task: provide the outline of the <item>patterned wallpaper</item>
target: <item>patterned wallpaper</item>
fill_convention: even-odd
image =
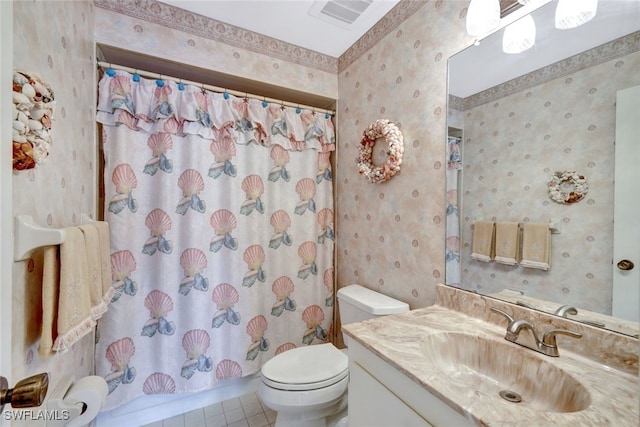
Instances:
[[[295,60],[285,61],[255,52],[253,46],[236,47],[222,43],[216,34],[210,32],[194,34],[175,29],[177,25],[164,20],[171,14],[182,17],[183,13],[165,5],[146,2],[99,0],[96,9],[96,41],[101,44],[124,46],[131,50],[218,71],[229,72],[271,84],[286,86],[337,98],[340,90],[340,108],[336,121],[339,127],[339,141],[343,141],[336,157],[337,202],[341,213],[336,222],[341,228],[338,246],[337,265],[340,272],[339,285],[358,282],[411,303],[414,307],[430,305],[433,301],[433,284],[443,280],[443,235],[444,141],[446,101],[446,59],[470,43],[464,32],[465,2],[402,2],[339,60],[345,70],[337,76],[311,69],[309,63],[297,64]],[[355,164],[357,145],[364,127],[376,119],[386,117],[397,123],[404,133],[406,151],[403,171],[390,182],[380,185],[369,184],[357,174]],[[440,28],[459,26],[460,30],[446,40],[452,44],[446,50],[440,47],[441,32]],[[430,29],[423,28],[426,21],[434,23]]]
[[[444,282],[444,225],[445,151],[447,58],[472,43],[465,33],[466,1],[434,1],[427,3],[339,73],[338,141],[336,183],[337,189],[337,210],[336,214],[338,258],[337,273],[338,286],[357,283],[407,302],[413,308],[431,305],[435,300],[435,284]],[[378,118],[386,118],[397,124],[403,133],[405,150],[401,173],[383,184],[371,184],[358,174],[355,161],[363,129]],[[385,150],[384,141],[373,148],[379,164]]]
[[[95,21],[95,41],[175,61],[339,99],[337,118],[338,142],[335,173],[337,196],[337,280],[340,286],[356,282],[408,302],[413,308],[431,305],[435,299],[435,284],[444,281],[444,167],[447,58],[473,43],[465,33],[466,1],[403,1],[338,60],[338,75],[332,60],[289,50],[285,58],[255,48],[265,41],[254,38],[251,44],[239,45],[184,25],[192,21],[196,29],[200,18],[153,6],[156,2],[125,0],[96,0],[97,9],[91,2],[17,2],[15,6],[15,66],[39,71],[56,91],[58,104],[54,117],[54,147],[50,162],[39,169],[14,176],[14,213],[31,213],[37,221],[54,227],[78,223],[80,214],[92,211],[96,198],[94,187],[94,98],[83,94],[95,93],[93,46]],[[63,373],[79,366],[89,371],[92,346],[88,339],[66,356],[41,361],[37,355],[37,333],[33,327],[38,311],[37,278],[41,267],[36,256],[29,262],[15,264],[14,357],[17,375],[48,370]],[[388,118],[398,125],[404,134],[405,154],[401,173],[384,184],[370,184],[358,174],[355,161],[359,141],[365,126],[379,118]],[[508,152],[519,152],[530,161],[546,155],[549,159],[572,158],[579,149],[568,142],[573,134],[560,128],[552,133],[546,129],[536,134],[543,143],[535,145],[513,139],[513,149],[491,155],[485,150],[487,168],[516,173],[517,167],[503,167]],[[532,136],[546,121],[548,110],[566,117],[562,120],[577,121],[581,115],[576,108],[554,109],[564,101],[549,98],[554,108],[538,107],[533,114],[513,116]],[[607,189],[592,188],[588,199],[569,208],[607,210]],[[520,205],[521,195],[540,191],[535,182],[524,182],[507,198],[509,211]],[[603,161],[597,160],[595,166],[575,164],[593,179],[606,181]],[[542,149],[547,134],[554,141],[564,141],[560,152],[553,156]],[[559,165],[543,165],[533,175],[543,178]],[[595,230],[583,239],[593,239],[592,248],[602,242],[601,231]],[[482,194],[500,199],[505,190],[492,187]],[[377,145],[373,158],[379,161],[384,157],[384,145]],[[578,217],[572,215],[566,229],[581,225]],[[499,106],[505,116],[524,110]],[[600,85],[589,85],[587,90],[607,91]],[[513,281],[515,273],[505,271],[504,280]],[[591,138],[607,126],[603,125],[587,135]],[[589,257],[593,254],[572,252],[573,257]],[[230,28],[217,27],[221,38]],[[511,124],[499,132],[508,132],[516,128]],[[572,78],[570,85],[577,87],[580,79]],[[533,216],[530,210],[515,217]],[[541,205],[549,199],[536,195]],[[599,81],[608,79],[606,68]],[[320,64],[331,64],[328,72]],[[478,107],[477,113],[493,104]],[[50,25],[35,25],[46,20]],[[479,179],[486,172],[476,172]]]
[[[52,119],[52,145],[50,155],[46,163],[32,170],[13,172],[13,215],[31,215],[39,225],[54,227],[62,227],[80,224],[81,214],[94,215],[96,194],[94,190],[95,160],[95,92],[96,88],[93,34],[94,22],[94,7],[90,1],[32,1],[28,2],[14,2],[14,65],[16,69],[38,73],[52,88],[55,94],[56,105]],[[49,372],[52,388],[65,374],[74,374],[76,378],[93,372],[93,335],[87,336],[66,354],[43,359],[38,354],[41,313],[42,251],[36,250],[28,261],[13,263],[13,303],[12,322],[13,378],[17,380],[41,372]]]
[[[318,52],[312,51],[220,21],[187,11],[171,5],[151,0],[94,0],[94,4],[100,8],[190,34],[226,45],[304,66],[328,72],[334,74],[344,69],[385,36],[396,28],[398,24],[410,16],[427,1],[423,0],[405,0],[400,2],[385,16],[376,23],[373,29],[365,34],[338,59]]]
[[[342,54],[338,60],[338,72],[341,72],[348,68],[349,66],[390,33],[396,30],[401,23],[416,12],[428,1],[422,0],[402,0],[392,9],[346,51]]]
[[[96,27],[95,34],[97,44],[122,48],[154,57],[251,80],[265,84],[323,96],[333,99],[338,99],[338,86],[335,72],[335,59],[320,56],[317,63],[308,51],[300,52],[290,45],[275,44],[287,52],[286,59],[282,59],[282,53],[271,56],[272,48],[260,50],[261,45],[271,46],[263,36],[211,20],[203,21],[197,16],[188,14],[174,7],[157,2],[126,0],[98,0],[95,12]],[[193,28],[186,33],[182,20],[189,22],[195,19]],[[230,35],[226,31],[236,34],[237,43],[227,44]],[[334,62],[330,71],[324,70],[326,63]],[[178,68],[173,75],[181,76]]]
[[[284,60],[257,52],[260,39],[241,29],[233,30],[251,36],[252,43],[234,46],[224,43],[223,34],[199,29],[214,28],[215,20],[204,25],[197,16],[188,17],[181,11],[153,2],[98,0],[96,6],[96,39],[98,43],[116,46],[202,67],[332,97],[340,99],[337,119],[339,147],[336,157],[337,204],[340,213],[336,221],[339,229],[337,263],[339,286],[356,282],[406,301],[414,307],[430,305],[434,300],[433,286],[444,279],[443,237],[444,233],[444,171],[443,167],[446,112],[446,58],[472,43],[465,31],[466,2],[426,1],[403,1],[340,58],[338,75],[318,71],[311,62],[297,60],[309,55],[291,56]],[[405,159],[402,172],[391,181],[380,185],[371,185],[356,173],[357,146],[363,129],[377,118],[387,118],[397,123],[405,135]],[[195,29],[183,29],[180,22],[193,20]],[[171,16],[178,16],[179,23],[172,22]]]
[[[272,58],[288,61],[297,64],[311,67],[331,73],[337,73],[337,60],[327,55],[309,50],[260,34],[253,32],[163,3],[151,0],[94,0],[95,6],[131,17],[136,18],[184,33],[195,35],[199,38],[206,39],[245,50],[266,55]]]
[[[467,289],[476,290],[484,294],[500,291],[506,287],[525,291],[526,295],[567,304],[602,313],[611,313],[614,151],[616,91],[640,84],[640,56],[638,38],[632,35],[610,44],[636,46],[634,52],[564,76],[464,111],[462,222],[461,246],[463,263],[462,282]],[[470,260],[472,233],[472,223],[477,220],[556,222],[561,226],[561,234],[552,234],[551,267],[549,272],[494,263],[487,264]],[[584,200],[570,205],[557,204],[547,197],[547,183],[556,170],[574,170],[586,176],[590,189]],[[579,65],[593,62],[592,56],[609,49],[597,49],[578,56],[572,61]]]

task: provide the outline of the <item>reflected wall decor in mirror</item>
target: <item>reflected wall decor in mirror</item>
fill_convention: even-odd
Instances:
[[[616,99],[618,92],[636,87],[640,98],[640,2],[635,0],[599,0],[596,15],[591,21],[572,29],[555,29],[555,15],[558,1],[546,1],[528,10],[537,28],[533,47],[517,54],[503,53],[503,27],[449,59],[447,213],[446,284],[498,298],[630,335],[638,335],[637,313],[618,315],[613,301],[618,259],[614,259],[614,204],[637,205],[637,194],[614,198],[615,152],[622,144],[616,140]],[[534,223],[552,223],[555,231],[550,236],[550,270],[490,262],[481,262],[470,258],[475,221]],[[589,181],[588,194],[578,203],[566,204],[556,203],[548,197],[547,186],[555,171],[577,171]],[[632,259],[637,268],[622,273],[635,275],[633,287],[625,297],[637,298],[640,281],[640,261]],[[637,171],[628,170],[623,177],[634,182],[640,181]],[[640,237],[631,244],[639,250]]]

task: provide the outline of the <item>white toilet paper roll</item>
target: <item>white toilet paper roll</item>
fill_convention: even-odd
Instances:
[[[63,402],[70,404],[78,402],[83,402],[86,406],[85,411],[78,417],[69,421],[66,427],[81,427],[90,423],[97,415],[103,406],[108,392],[108,388],[106,382],[102,377],[96,376],[88,376],[80,379],[73,384],[65,395]]]

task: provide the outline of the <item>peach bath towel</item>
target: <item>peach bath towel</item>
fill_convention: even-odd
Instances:
[[[492,261],[495,255],[495,223],[492,221],[475,221],[473,232],[472,251],[471,258],[479,261],[486,262]]]
[[[548,223],[523,223],[522,259],[520,263],[523,267],[540,269],[545,270],[550,270],[551,231]]]
[[[42,322],[41,337],[38,350],[41,357],[47,357],[53,354],[53,346],[54,340],[57,336],[57,326],[56,322],[57,318],[59,287],[59,273],[60,267],[58,257],[58,246],[48,246],[43,248],[43,268],[42,291]]]
[[[83,232],[77,227],[66,227],[65,232],[65,240],[60,246],[60,269],[57,320],[57,336],[53,345],[53,351],[64,352],[83,337],[92,331],[96,323],[92,315],[92,307],[89,286],[89,274],[87,262],[87,252]]]
[[[518,222],[496,222],[495,227],[495,260],[496,262],[508,265],[517,265],[520,259],[520,231]]]
[[[116,289],[112,285],[111,256],[110,237],[110,231],[109,224],[104,221],[99,221],[92,224],[97,228],[100,244],[100,255],[102,274],[102,298],[107,304],[110,303]]]
[[[89,290],[91,305],[91,313],[94,320],[98,320],[107,310],[113,293],[110,279],[111,273],[110,268],[106,271],[108,264],[110,267],[110,256],[108,248],[109,240],[100,234],[105,234],[99,229],[104,227],[97,222],[83,225],[79,227],[83,234],[86,249],[87,263],[89,282],[85,284]],[[105,232],[108,233],[108,224]]]

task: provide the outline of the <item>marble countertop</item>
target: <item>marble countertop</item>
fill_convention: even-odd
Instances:
[[[477,425],[484,426],[524,425],[531,426],[637,426],[640,418],[640,382],[639,375],[610,367],[563,348],[559,339],[560,357],[549,357],[504,340],[506,327],[497,325],[439,305],[343,326],[343,332],[358,342]],[[525,404],[511,403],[492,394],[488,395],[479,387],[470,387],[468,382],[458,381],[454,375],[447,374],[424,358],[424,336],[441,332],[458,332],[483,336],[490,340],[500,340],[532,354],[539,366],[550,363],[563,370],[580,383],[589,391],[591,402],[587,408],[576,412],[547,412],[529,407]]]

